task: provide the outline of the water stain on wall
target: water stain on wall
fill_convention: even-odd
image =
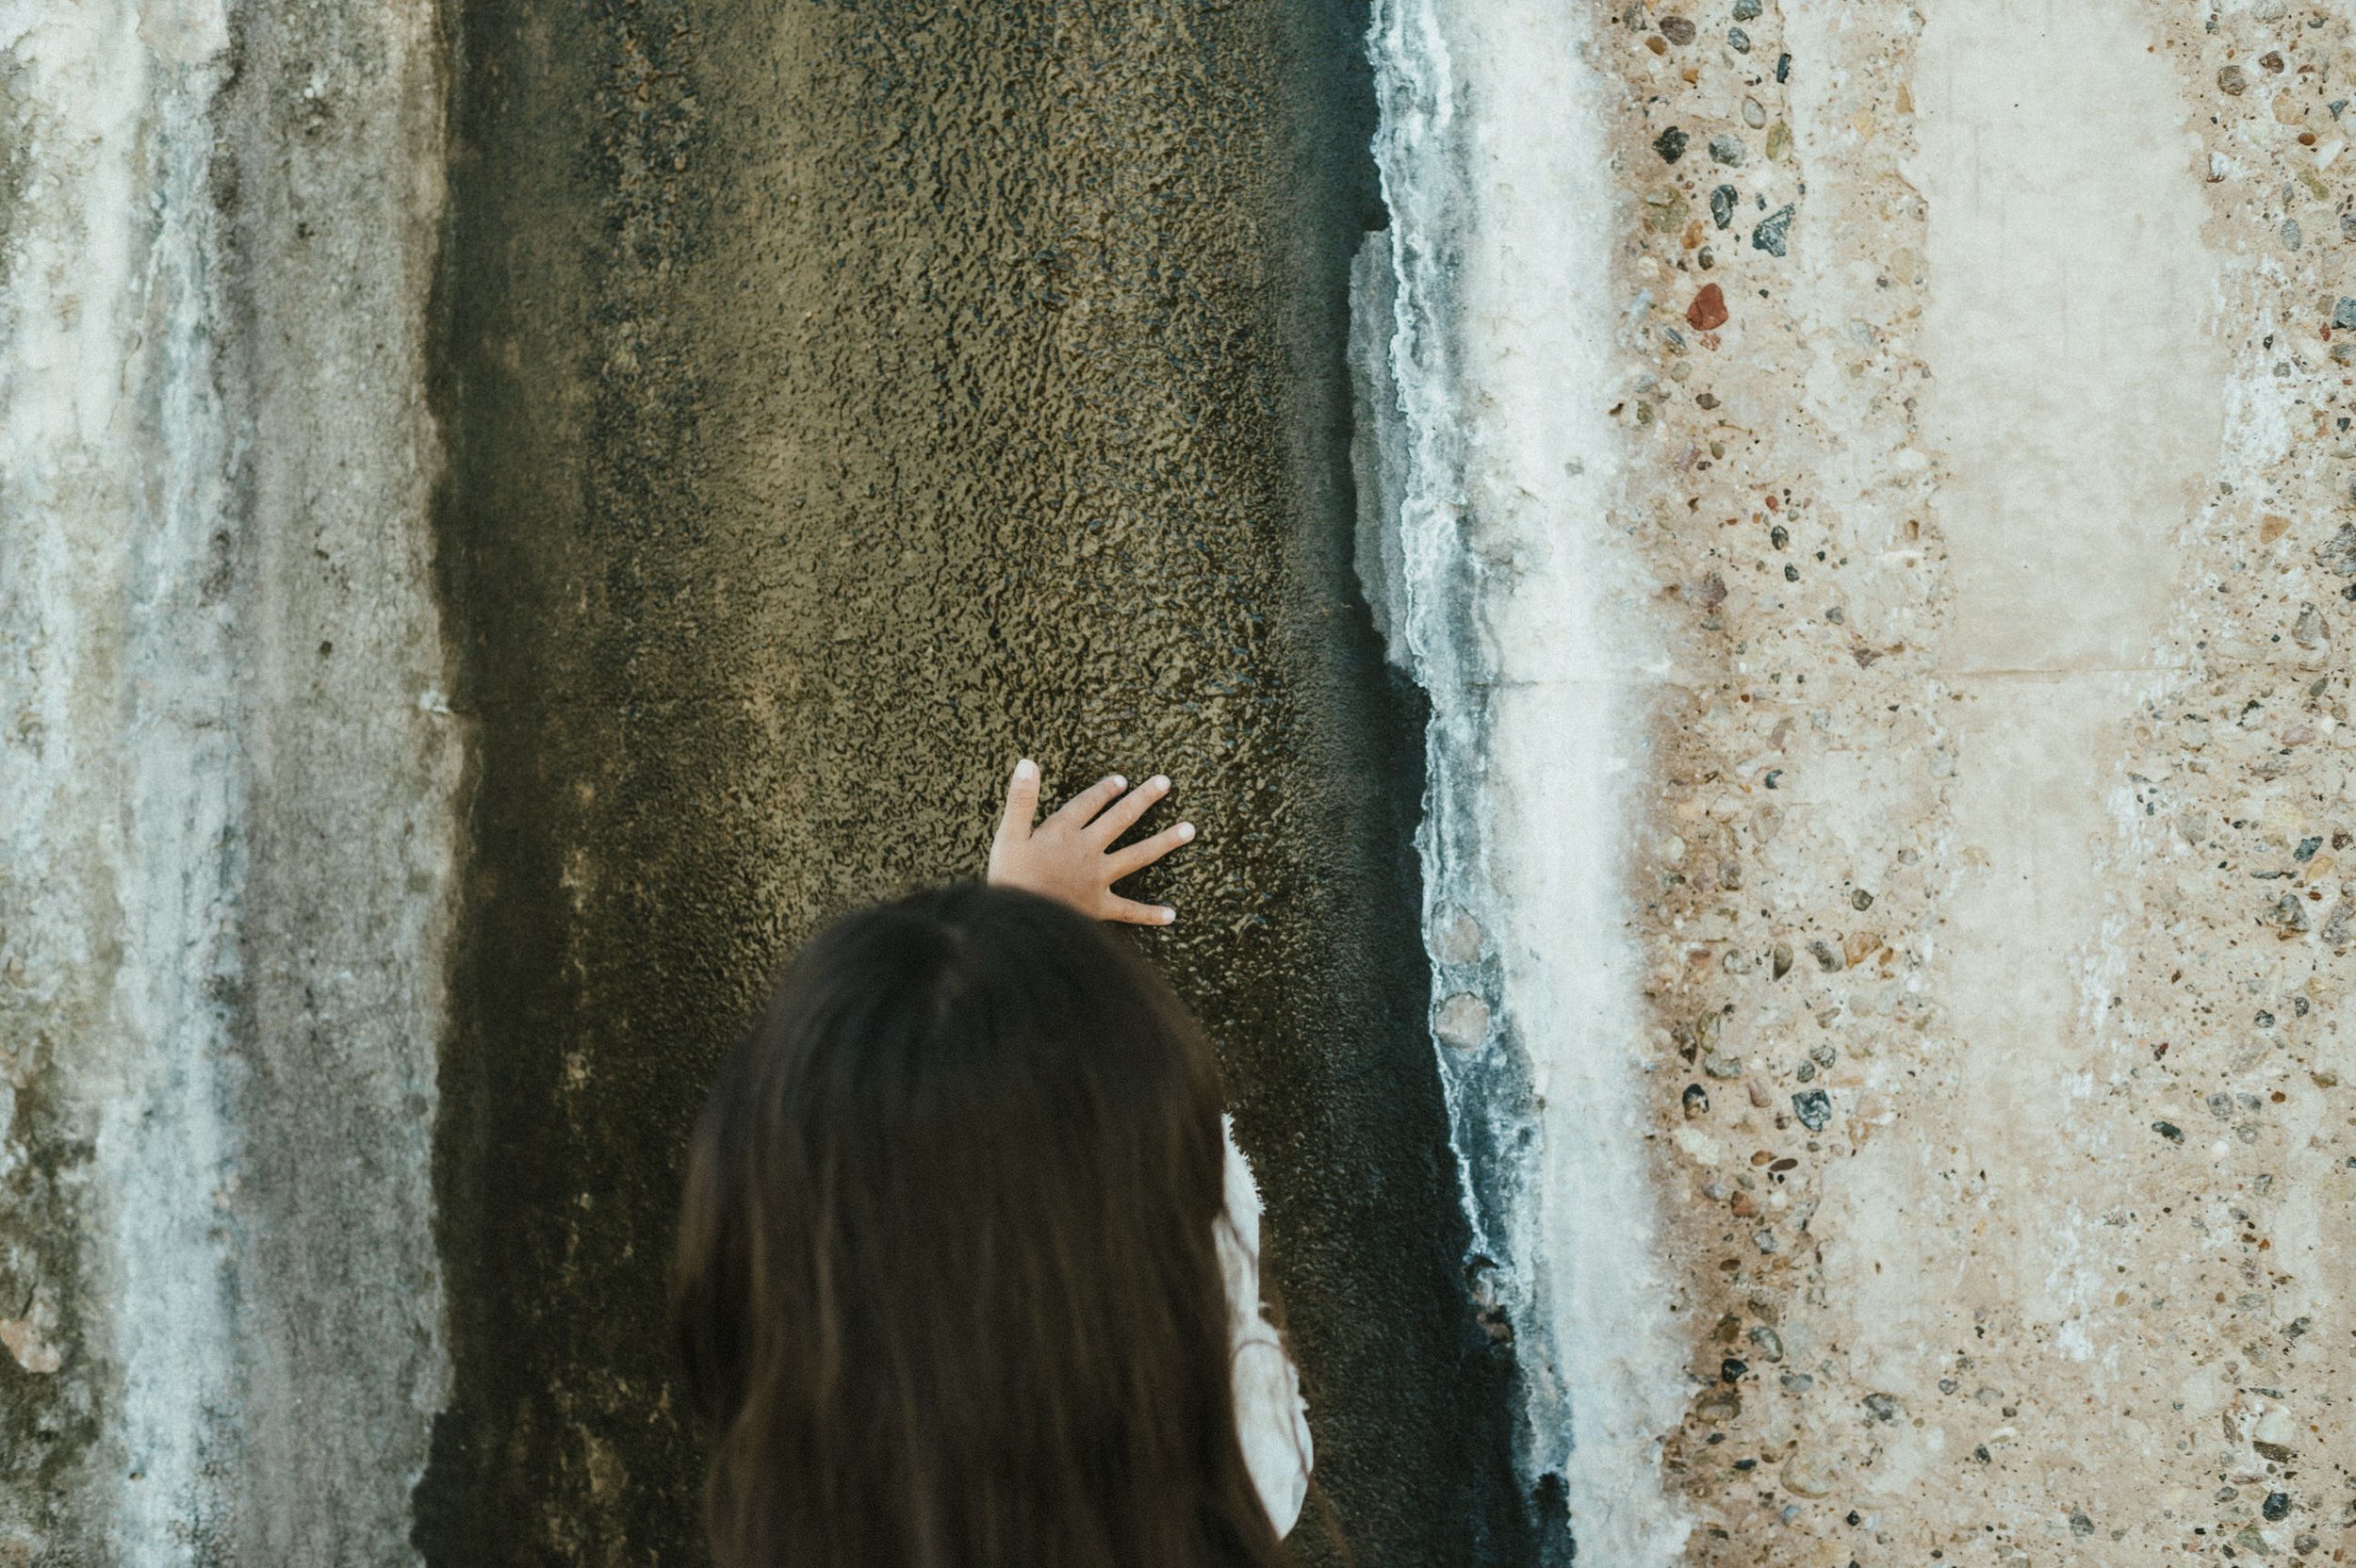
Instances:
[[[695,1560],[699,1446],[674,1391],[660,1299],[679,1150],[716,1056],[790,949],[830,915],[899,886],[978,870],[1004,767],[1027,750],[1063,791],[1109,770],[1170,772],[1200,842],[1143,886],[1184,911],[1175,932],[1144,939],[1211,1028],[1268,1202],[1270,1246],[1312,1396],[1321,1475],[1366,1560],[1511,1560],[1523,1528],[1508,1468],[1502,1367],[1465,1298],[1461,1214],[1427,1038],[1413,851],[1420,709],[1386,672],[1350,564],[1346,271],[1361,230],[1380,219],[1364,154],[1372,113],[1351,7],[535,5],[482,0],[458,11],[450,233],[438,301],[438,400],[453,449],[440,516],[442,587],[463,669],[452,705],[474,739],[461,956],[442,1068],[436,1179],[456,1385],[417,1501],[417,1542],[439,1563]]]

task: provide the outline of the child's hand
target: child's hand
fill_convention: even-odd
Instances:
[[[1113,894],[1110,885],[1158,860],[1194,837],[1194,825],[1184,822],[1116,851],[1111,844],[1170,790],[1170,780],[1157,776],[1131,791],[1120,776],[1107,776],[1035,826],[1040,774],[1027,758],[1016,765],[989,859],[987,881],[1051,896],[1092,918],[1145,924],[1167,924],[1175,920],[1175,909],[1134,901]]]

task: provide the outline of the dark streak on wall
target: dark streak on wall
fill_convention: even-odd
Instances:
[[[1216,1037],[1270,1205],[1270,1246],[1313,1396],[1321,1473],[1365,1563],[1504,1562],[1527,1554],[1509,1474],[1506,1380],[1463,1298],[1461,1219],[1428,1037],[1412,833],[1420,799],[1421,711],[1386,673],[1350,568],[1345,290],[1350,250],[1380,209],[1365,149],[1373,111],[1351,5],[1105,0],[951,6],[472,0],[458,8],[450,234],[439,296],[437,397],[453,459],[439,514],[442,580],[474,745],[463,937],[442,1075],[436,1176],[456,1382],[418,1497],[417,1538],[435,1564],[695,1561],[699,1446],[673,1389],[661,1299],[679,1152],[716,1056],[786,953],[831,914],[900,886],[978,870],[1004,766],[1031,750],[1060,792],[1109,769],[1170,772],[1203,841],[1145,888],[1185,911],[1178,930],[1146,939]]]

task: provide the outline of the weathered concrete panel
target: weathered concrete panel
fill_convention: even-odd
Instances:
[[[2290,5],[1648,3],[1399,2],[1383,37],[1385,175],[1400,222],[1392,367],[1407,395],[1403,618],[1434,705],[1430,942],[1458,1135],[1482,1224],[1511,1243],[1498,1291],[1522,1327],[1528,1481],[1560,1486],[1578,1544],[1617,1562],[2144,1561],[2169,1551],[2338,1560],[2356,1548],[2349,1233],[2356,1195],[2356,1104],[2340,1002],[2350,962],[2345,614],[2356,561],[2350,505],[2348,98],[2356,41],[2340,11]],[[1450,990],[1480,995],[1483,1031],[1449,1039]],[[1490,1093],[1520,1066],[1530,1100]]]
[[[1330,1486],[1365,1560],[2142,1562],[2166,1550],[2338,1561],[2354,1549],[2355,1053],[2339,1017],[2355,923],[2344,622],[2356,586],[2349,19],[2289,5],[1402,0],[1350,5],[719,6],[653,1],[0,6],[0,1561],[694,1561],[698,1444],[674,1402],[660,1303],[679,1146],[714,1057],[794,942],[851,902],[979,864],[1003,762],[1032,750],[1066,786],[1105,768],[1170,770],[1202,841],[1146,883],[1186,912],[1152,944],[1219,1037],[1261,1175]]]
[[[1510,1560],[1518,1551],[1502,1377],[1458,1274],[1464,1243],[1428,1048],[1414,909],[1415,696],[1385,675],[1350,563],[1346,268],[1373,203],[1359,17],[1348,6],[476,4],[464,7],[440,373],[454,458],[441,519],[446,597],[465,652],[454,705],[478,737],[462,962],[442,1071],[438,1195],[456,1376],[418,1507],[429,1561],[590,1562],[692,1559],[698,1448],[673,1399],[660,1298],[678,1152],[717,1054],[784,953],[830,913],[908,882],[978,871],[1003,767],[1028,749],[1064,789],[1108,768],[1169,771],[1202,840],[1154,888],[1185,912],[1153,947],[1221,1044],[1312,1395],[1321,1477],[1370,1560]]]
[[[0,872],[0,1561],[92,1563],[399,1561],[444,1367],[428,1211],[430,1137],[458,754],[437,696],[445,662],[426,565],[435,443],[423,395],[424,302],[438,234],[440,109],[428,12],[298,5],[257,15],[190,4],[18,6],[5,11],[6,283],[0,289],[0,788],[8,833]]]

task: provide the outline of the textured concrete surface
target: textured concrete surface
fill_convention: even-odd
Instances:
[[[189,4],[17,6],[0,13],[7,64],[0,403],[0,1562],[84,1563],[399,1561],[444,1370],[428,1212],[434,1077],[456,776],[426,553],[434,442],[423,398],[424,302],[436,245],[440,110],[427,14],[294,5],[256,17]]]
[[[1497,1221],[1535,1239],[1499,1289],[1522,1313],[1528,1465],[1557,1437],[1571,1533],[1616,1563],[2149,1562],[2159,1554],[2342,1562],[2356,1551],[2350,1225],[2356,1201],[2356,1063],[2339,1013],[2351,956],[2345,641],[2355,560],[2347,131],[2356,41],[2342,12],[2294,4],[1612,4],[1407,7],[1384,120],[1397,168],[1451,183],[1446,203],[1408,204],[1402,265],[1452,243],[1465,262],[1401,308],[1392,351],[1455,427],[1412,494],[1448,516],[1418,588],[1439,607],[1420,670],[1448,714],[1449,658],[1470,662],[1480,767],[1435,740],[1435,789],[1472,826],[1431,833],[1442,1050],[1520,1053],[1536,1082],[1523,1125],[1583,1150],[1526,1157]],[[1594,832],[1579,809],[1610,811],[1616,923],[1547,872]],[[1591,289],[1585,236],[1530,190],[1610,191],[1573,207],[1612,235],[1608,299]],[[1634,1289],[1571,1307],[1631,1227],[1651,1227]],[[1509,394],[1533,336],[1566,369],[1554,402]],[[1486,1031],[1449,1040],[1449,989],[1474,987]],[[1649,1173],[1633,1210],[1581,1167],[1618,1181],[1630,1160]],[[1563,967],[1584,963],[1592,1005],[1562,1011]],[[1543,75],[1549,115],[1521,110]]]
[[[439,405],[453,444],[439,560],[464,671],[452,702],[477,741],[461,957],[442,1071],[437,1191],[456,1379],[417,1506],[430,1562],[692,1560],[698,1449],[672,1394],[660,1297],[679,1150],[716,1055],[785,952],[831,913],[909,882],[978,871],[1004,767],[1029,750],[1061,789],[1110,769],[1169,771],[1201,841],[1148,889],[1184,912],[1152,946],[1220,1044],[1310,1394],[1321,1478],[1366,1561],[1512,1560],[1522,1526],[1509,1478],[1504,1376],[1458,1271],[1465,1244],[1423,1020],[1411,848],[1420,708],[1384,668],[1351,571],[1345,348],[1347,265],[1377,206],[1363,149],[1372,118],[1356,15],[1348,5],[526,6],[482,0],[460,10],[450,241],[441,285]]]
[[[226,7],[212,0],[0,8],[2,658],[0,1010],[0,1562],[692,1562],[700,1451],[672,1399],[661,1300],[680,1143],[712,1064],[786,952],[826,915],[909,882],[978,871],[1004,763],[1030,750],[1068,787],[1109,767],[1170,771],[1202,841],[1150,885],[1186,919],[1151,941],[1217,1035],[1268,1197],[1270,1250],[1317,1411],[1320,1477],[1367,1557],[1442,1563],[1515,1555],[1525,1527],[1510,1477],[1505,1365],[1478,1318],[1423,1015],[1412,850],[1420,694],[1384,667],[1352,566],[1346,270],[1376,202],[1360,17],[1348,6],[695,7],[664,4]]]
[[[2340,1018],[2356,933],[2345,655],[2356,571],[2356,230],[2349,18],[2284,0],[1853,5],[1806,0],[894,6],[474,1],[444,8],[0,4],[0,1562],[693,1562],[698,1446],[673,1396],[660,1306],[679,1149],[714,1058],[794,942],[852,902],[979,864],[1004,763],[1039,754],[1055,785],[1164,768],[1203,839],[1144,887],[1186,912],[1149,943],[1220,1042],[1312,1400],[1321,1473],[1364,1562],[2143,1563],[2160,1555],[2344,1563],[2356,1549],[2355,1054]]]

